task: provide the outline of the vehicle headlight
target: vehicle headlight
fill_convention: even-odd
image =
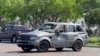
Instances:
[[[37,38],[38,37],[34,35],[30,37],[30,40],[36,40]]]
[[[37,38],[35,37],[31,37],[30,40],[35,40]]]

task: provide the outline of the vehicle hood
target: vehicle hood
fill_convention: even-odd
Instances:
[[[41,31],[35,30],[37,31],[34,31],[26,33],[22,33],[19,35],[28,35],[41,37],[44,36],[50,36],[54,33],[52,33]]]

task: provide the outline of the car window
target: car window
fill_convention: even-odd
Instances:
[[[3,29],[6,30],[12,30],[12,26],[7,26]]]
[[[44,30],[53,29],[57,26],[53,24],[43,24],[45,25],[41,26],[39,30]]]
[[[65,32],[65,25],[60,25],[58,28],[60,32]]]
[[[68,30],[66,31],[71,32],[75,32],[75,27],[72,25],[68,25],[67,29],[68,27]]]
[[[83,31],[81,27],[80,26],[76,26],[76,31],[78,32],[82,32]]]
[[[28,27],[22,26],[14,26],[14,30],[30,30]]]

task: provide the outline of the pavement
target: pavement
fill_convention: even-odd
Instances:
[[[75,52],[71,50],[73,49],[66,48],[61,52],[57,52],[54,48],[50,48],[48,52],[43,52],[41,53],[36,51],[38,50],[34,49],[30,52],[25,52],[20,49],[22,48],[20,48],[15,44],[8,42],[3,42],[1,43],[0,44],[0,56],[100,56],[100,48],[88,47],[83,47],[81,51],[79,52]]]

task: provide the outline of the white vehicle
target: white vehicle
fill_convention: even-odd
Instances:
[[[74,52],[75,51],[79,51],[83,48],[81,47],[85,45],[88,43],[88,36],[85,30],[83,29],[82,28],[79,24],[68,23],[54,22],[50,22],[43,24],[41,27],[34,31],[33,32],[25,33],[20,34],[20,35],[17,41],[17,45],[23,49],[21,50],[28,52],[35,48],[40,52],[43,52],[48,51],[49,48],[54,48],[58,51],[62,51],[64,47],[65,48],[72,48]]]

